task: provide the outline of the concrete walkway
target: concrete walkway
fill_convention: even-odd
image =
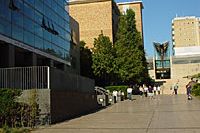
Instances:
[[[59,124],[53,125],[44,129],[39,129],[34,133],[200,133],[200,100],[195,98],[191,101],[186,100],[186,95],[160,95],[153,99],[139,97],[135,97],[135,100],[131,101],[124,101],[111,106],[98,112],[84,116],[68,121]]]

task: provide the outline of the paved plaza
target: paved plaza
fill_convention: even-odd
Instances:
[[[34,133],[200,133],[200,101],[196,98],[190,101],[186,100],[186,95],[161,95],[154,98],[156,99],[151,99],[139,96],[135,96],[135,99],[132,101],[126,100],[110,106],[97,112],[74,119],[57,124],[41,129],[34,131]]]

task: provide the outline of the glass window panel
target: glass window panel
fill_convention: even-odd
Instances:
[[[56,45],[59,46],[61,46],[61,39],[62,38],[58,37]]]
[[[41,12],[42,14],[43,12],[43,2],[39,0],[35,0],[35,8]]]
[[[11,36],[11,24],[7,21],[2,19],[0,22],[0,33],[5,34],[3,35]]]
[[[26,2],[30,4],[30,5],[34,5],[34,0],[23,0]]]
[[[62,18],[64,15],[63,8],[62,8],[59,6],[58,5],[57,12]]]
[[[59,6],[64,7],[64,0],[59,0],[57,1],[59,5]]]
[[[58,43],[58,39],[59,37],[55,35],[52,34],[52,43],[57,44]]]
[[[23,41],[23,29],[17,26],[13,25],[12,26],[12,37],[17,40],[22,41]]]
[[[55,45],[52,45],[53,50],[55,51],[55,55],[60,58],[61,58],[63,53],[61,48]]]
[[[66,31],[71,32],[71,30],[68,22],[66,21],[65,20],[64,28]]]
[[[52,5],[52,0],[45,0],[45,4],[49,6],[50,8]]]
[[[64,18],[68,23],[69,21],[69,15],[65,10],[64,12]]]
[[[34,35],[33,34],[29,32],[24,30],[24,42],[34,47]]]
[[[52,0],[52,1],[51,5],[52,3],[51,7],[52,6],[54,11],[57,12],[58,5],[57,4],[54,0]]]
[[[42,24],[43,16],[42,14],[35,10],[35,20],[38,24]]]
[[[43,29],[41,26],[42,25],[36,24],[35,25],[35,34],[43,38],[43,31],[46,31],[44,30]]]
[[[14,2],[17,8],[19,8],[19,11],[22,12],[23,12],[23,1],[21,0],[15,0]]]
[[[49,42],[44,40],[44,51],[51,54],[55,54],[55,52],[52,48],[52,44]]]
[[[11,21],[11,10],[8,8],[9,2],[8,0],[1,0],[0,7],[0,17],[2,17],[10,21]]]
[[[46,30],[44,30],[44,38],[49,41],[51,42],[51,33]]]
[[[14,11],[13,13],[12,11],[12,23],[14,23],[22,27],[23,27],[23,15],[19,13]]]
[[[69,48],[67,41],[66,41],[63,39],[61,39],[61,44],[60,45],[63,49],[68,50],[68,46]]]
[[[33,33],[34,33],[34,27],[35,23],[31,20],[28,18],[24,17],[24,29],[29,31]]]
[[[28,5],[24,3],[24,14],[28,17],[32,18],[34,21],[34,10],[32,9],[33,8]]]
[[[35,36],[35,47],[42,50],[43,48],[43,39],[37,36]]]
[[[51,18],[51,9],[47,6],[46,5],[44,6],[45,16],[48,16],[46,17]]]
[[[70,42],[69,41],[65,41],[66,45],[66,50],[69,51],[70,51]]]

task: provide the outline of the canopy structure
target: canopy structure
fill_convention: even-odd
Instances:
[[[153,42],[154,46],[156,50],[156,51],[161,58],[161,60],[163,60],[165,56],[167,53],[167,51],[169,46],[169,42],[165,42],[161,44],[162,43]]]

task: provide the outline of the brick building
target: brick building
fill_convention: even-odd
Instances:
[[[81,40],[85,41],[87,46],[90,48],[94,47],[93,46],[94,38],[97,38],[100,33],[103,32],[103,34],[109,37],[112,43],[114,40],[117,30],[118,22],[118,18],[120,14],[120,10],[122,13],[125,6],[127,10],[128,9],[130,8],[134,10],[136,14],[136,24],[138,31],[142,33],[142,37],[143,35],[142,22],[142,11],[143,7],[142,2],[138,1],[137,2],[121,3],[116,4],[116,3],[111,0],[71,0],[69,3],[69,12],[72,17],[79,23],[80,31],[80,40]]]

